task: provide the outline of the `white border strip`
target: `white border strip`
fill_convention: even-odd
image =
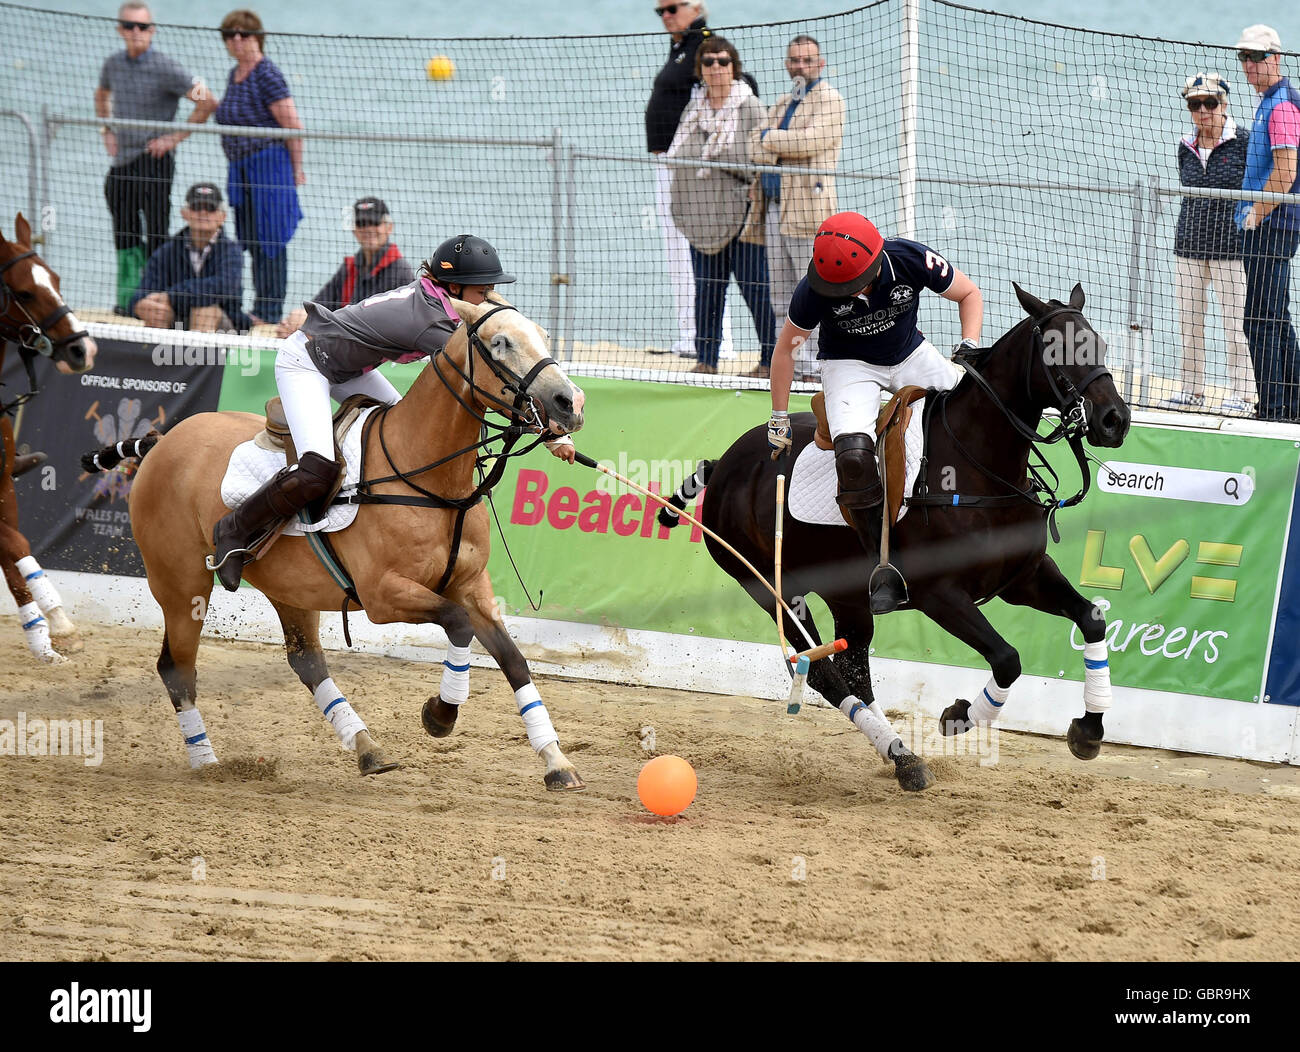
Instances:
[[[578,678],[772,699],[774,705],[784,705],[790,685],[774,645],[526,618],[506,618],[511,634],[536,672]],[[1249,703],[1117,686],[1106,722],[1107,741],[1185,752],[1300,765],[1300,707]],[[132,627],[161,641],[162,614],[143,579],[50,570],[72,619],[85,623]],[[873,667],[877,698],[883,706],[936,716],[956,697],[974,698],[987,682],[988,671],[875,657]],[[1008,729],[1060,736],[1084,708],[1081,682],[1024,675],[1017,683],[1000,724]],[[235,595],[214,588],[204,635],[281,645],[283,638],[276,614],[263,595],[245,586]],[[372,625],[362,613],[352,613],[350,623],[355,651],[433,663],[443,660],[447,639],[436,626]],[[322,642],[326,649],[343,650],[341,617],[327,612],[322,619]],[[471,664],[493,668],[494,661],[476,644]],[[16,614],[11,596],[0,598],[0,614]]]

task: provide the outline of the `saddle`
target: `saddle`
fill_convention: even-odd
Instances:
[[[905,460],[905,435],[912,413],[911,404],[926,396],[926,388],[910,384],[893,396],[879,414],[876,427],[877,457],[884,459],[888,519],[891,525],[896,524],[904,498]],[[834,449],[826,415],[824,393],[818,392],[812,396],[812,410],[816,419],[815,446],[824,450]],[[847,511],[841,511],[847,524],[853,525]]]

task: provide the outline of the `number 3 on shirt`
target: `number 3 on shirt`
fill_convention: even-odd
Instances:
[[[943,257],[932,251],[926,250],[926,262],[927,268],[933,271],[937,269],[941,277],[945,277],[949,274],[950,265]]]

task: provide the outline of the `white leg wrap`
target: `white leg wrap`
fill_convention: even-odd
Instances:
[[[339,691],[332,678],[327,678],[318,685],[314,693],[314,699],[318,707],[334,729],[344,750],[354,750],[356,734],[368,728]]]
[[[1002,688],[998,686],[995,680],[991,677],[979,697],[972,702],[969,709],[968,718],[974,723],[989,723],[997,719],[1001,712],[1003,705],[1009,697],[1011,688]]]
[[[883,716],[872,710],[880,708],[874,701],[871,706],[865,705],[855,696],[849,695],[840,704],[839,708],[869,739],[882,757],[888,759],[890,745],[901,739],[899,735]]]
[[[516,703],[532,747],[539,753],[548,745],[558,742],[558,736],[554,729],[547,711],[535,686],[530,681],[515,692]]]
[[[19,560],[16,565],[41,612],[47,614],[52,610],[62,606],[62,601],[54,585],[46,575],[35,558],[30,555]]]
[[[177,717],[186,746],[189,762],[193,770],[209,764],[216,764],[218,760],[208,738],[202,716],[198,710],[194,708],[177,712]]]
[[[18,613],[28,646],[33,655],[44,663],[57,663],[65,659],[52,648],[48,624],[37,603],[33,602],[19,608]]]
[[[1106,712],[1112,705],[1112,695],[1107,645],[1104,639],[1095,643],[1086,643],[1084,648],[1085,670],[1084,695],[1086,712]]]
[[[443,663],[443,671],[439,691],[439,695],[445,703],[459,706],[469,698],[470,646],[459,647],[449,643],[446,658]]]

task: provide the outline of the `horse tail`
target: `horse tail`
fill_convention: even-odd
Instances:
[[[149,452],[162,436],[157,430],[152,430],[147,434],[140,438],[119,442],[82,455],[81,464],[84,470],[90,474],[111,470],[127,459],[141,459]]]
[[[703,460],[698,463],[695,471],[685,479],[669,500],[673,507],[661,506],[657,516],[660,526],[671,529],[680,524],[679,512],[685,510],[687,506],[707,485],[717,461]]]

